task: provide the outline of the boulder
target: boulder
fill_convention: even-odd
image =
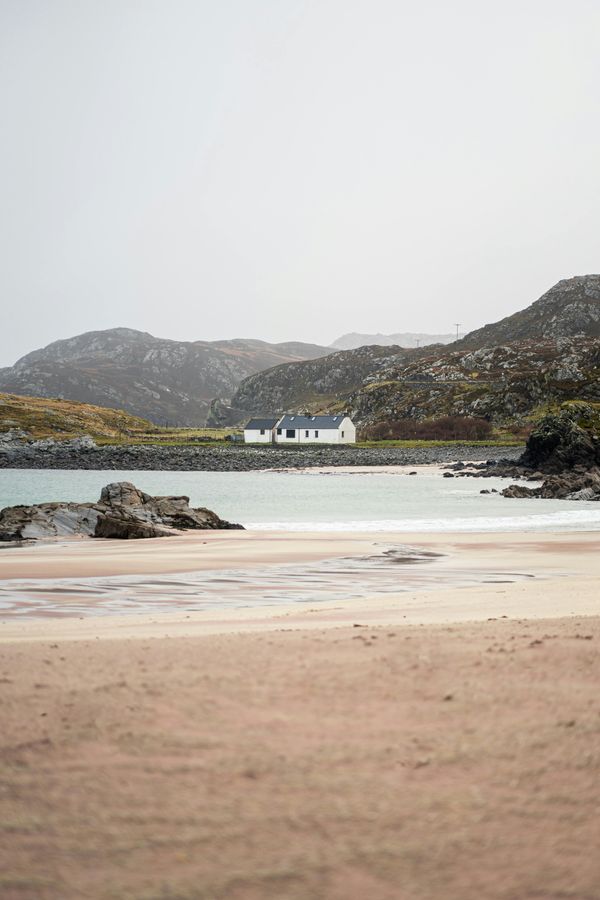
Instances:
[[[224,529],[243,528],[223,520],[215,513],[205,508],[191,509],[188,497],[153,497],[139,490],[131,482],[116,482],[103,487],[98,503],[46,503],[29,506],[8,507],[0,511],[0,541],[7,541],[48,538],[75,535],[100,538],[135,539],[176,535],[183,530]]]
[[[502,496],[510,498],[525,498],[562,499],[582,501],[600,500],[600,469],[596,468],[589,471],[569,472],[548,476],[543,484],[535,488],[529,488],[522,485],[511,485],[502,491]]]
[[[600,464],[600,445],[592,429],[584,427],[585,423],[594,417],[594,411],[586,404],[572,404],[558,413],[544,416],[530,436],[520,463],[527,468],[546,473],[564,472],[578,465],[588,469]]]

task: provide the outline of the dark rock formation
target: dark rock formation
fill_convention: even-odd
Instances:
[[[512,485],[502,491],[502,495],[509,498],[533,498],[583,500],[600,500],[600,412],[598,408],[581,402],[568,404],[558,412],[547,415],[539,423],[528,439],[525,451],[515,466],[502,462],[489,470],[487,474],[525,478],[530,481],[545,479],[542,485],[532,488],[521,485]]]
[[[570,406],[555,414],[551,414],[543,418],[529,437],[525,451],[520,461],[521,465],[548,473],[559,473],[579,465],[590,468],[600,465],[600,436],[580,423],[590,423],[597,414],[589,405],[577,403]]]
[[[213,512],[204,508],[194,509],[189,507],[189,497],[153,497],[139,490],[130,482],[116,482],[108,485],[102,489],[100,500],[95,503],[45,503],[36,505],[8,507],[0,511],[0,541],[14,541],[76,535],[101,538],[133,539],[172,536],[183,530],[202,529],[226,529],[243,527],[222,520]]]
[[[600,501],[600,469],[595,469],[588,471],[582,470],[548,476],[541,486],[534,488],[530,488],[520,484],[511,485],[502,491],[502,496],[510,498],[533,498]]]

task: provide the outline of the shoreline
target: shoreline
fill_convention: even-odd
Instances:
[[[460,461],[509,459],[514,462],[524,450],[524,446],[503,446],[467,443],[425,447],[360,447],[335,445],[294,448],[278,448],[249,445],[244,447],[164,447],[148,445],[112,445],[83,449],[76,449],[57,443],[41,451],[30,445],[0,450],[0,469],[35,469],[149,471],[229,471],[294,470],[318,467],[366,467],[377,466],[445,464]]]

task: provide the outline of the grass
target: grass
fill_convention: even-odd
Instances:
[[[88,434],[99,444],[153,444],[177,446],[204,446],[224,441],[235,429],[193,428],[169,428],[156,426],[151,422],[123,411],[68,400],[27,397],[0,392],[0,433],[18,428],[34,439],[53,438],[57,440],[66,440]]]

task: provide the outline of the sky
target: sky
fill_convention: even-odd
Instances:
[[[462,333],[526,307],[561,278],[600,271],[600,4],[597,0],[418,0],[41,0],[0,0],[0,367],[51,341],[90,330],[125,326],[184,341],[244,337],[329,343],[345,332],[451,332],[459,321]]]

